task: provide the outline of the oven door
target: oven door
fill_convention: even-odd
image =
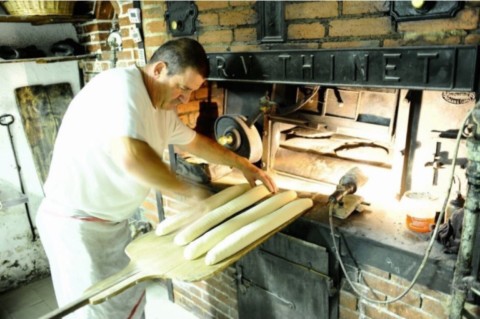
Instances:
[[[329,257],[325,248],[284,234],[280,232],[236,263],[238,278],[238,304],[239,318],[260,319],[281,318],[337,318],[338,299],[334,293],[332,281],[328,274]]]

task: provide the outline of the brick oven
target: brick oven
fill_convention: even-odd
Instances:
[[[341,176],[354,163],[368,173],[369,181],[358,190],[363,210],[345,219],[335,219],[335,239],[348,275],[356,289],[369,297],[385,301],[398,295],[408,287],[422,261],[429,237],[406,229],[400,199],[406,191],[414,189],[435,189],[441,194],[448,182],[448,171],[451,166],[455,135],[463,119],[478,98],[478,77],[479,3],[466,2],[442,15],[434,15],[438,7],[414,11],[418,19],[407,18],[411,11],[394,11],[390,1],[286,1],[281,5],[262,5],[254,1],[194,1],[198,12],[191,36],[204,45],[210,58],[212,72],[207,85],[195,93],[194,100],[178,109],[180,117],[190,126],[200,130],[200,125],[213,126],[216,118],[205,118],[201,105],[219,115],[239,114],[251,119],[258,115],[259,105],[266,99],[274,104],[277,112],[261,115],[253,122],[263,138],[262,159],[257,163],[280,177],[280,187],[293,187],[292,175],[299,193],[316,198],[315,207],[260,247],[220,274],[199,283],[169,282],[171,299],[201,318],[444,318],[449,315],[457,255],[443,253],[443,247],[436,243],[416,284],[405,297],[395,303],[377,304],[357,295],[347,282],[334,253],[325,200],[335,188]],[[171,28],[168,2],[145,1],[141,3],[144,40],[141,45],[133,41],[132,25],[128,18],[128,9],[139,5],[121,1],[117,8],[119,30],[123,39],[122,51],[118,52],[118,66],[135,63],[143,53],[148,58],[157,46],[175,35]],[[103,43],[112,25],[110,21],[96,21],[77,26],[77,30],[92,51],[102,50],[102,60],[83,62],[84,77],[86,81],[102,69],[110,67],[111,52]],[[160,194],[153,194],[144,205],[144,214],[155,221],[158,209],[168,216],[174,212],[178,204]],[[463,138],[458,158],[455,190],[467,196],[466,164],[468,156]],[[299,134],[304,131],[336,135],[336,144],[323,145],[324,139]],[[473,318],[480,315],[475,297],[469,296],[464,306]],[[478,250],[473,250],[473,277],[477,278],[479,265]],[[165,159],[175,164],[180,155],[171,152]],[[216,188],[229,184],[221,179],[213,181]]]

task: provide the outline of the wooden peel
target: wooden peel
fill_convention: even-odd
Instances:
[[[88,304],[98,304],[116,295],[142,281],[163,278],[168,278],[188,282],[198,281],[207,279],[231,265],[252,250],[299,217],[301,213],[290,220],[232,256],[219,263],[212,265],[205,265],[205,254],[194,260],[188,260],[183,257],[183,247],[177,245],[172,241],[177,232],[164,236],[158,236],[152,231],[137,238],[126,247],[126,253],[130,258],[130,263],[121,271],[95,284],[86,290],[82,296],[74,301],[41,317],[40,319],[47,319],[60,318]]]

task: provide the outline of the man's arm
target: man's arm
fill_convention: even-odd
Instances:
[[[251,163],[245,158],[238,155],[217,143],[217,142],[200,134],[196,134],[196,136],[191,143],[184,145],[178,145],[181,149],[212,163],[225,165],[237,168],[242,172],[249,183],[253,186],[256,180],[260,180],[272,192],[277,192],[277,187],[274,181],[268,174]]]
[[[194,197],[201,198],[206,195],[203,191],[195,187],[176,178],[175,174],[170,171],[167,165],[163,162],[161,158],[146,142],[136,139],[128,137],[120,137],[111,142],[111,153],[113,160],[129,174],[142,184],[162,192],[169,193],[174,193],[184,197]]]

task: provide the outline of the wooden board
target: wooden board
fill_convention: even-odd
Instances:
[[[49,170],[54,144],[62,119],[73,96],[73,92],[69,83],[59,83],[48,85],[38,85],[22,87],[15,89],[15,94],[18,108],[22,121],[26,136],[32,151],[35,166],[42,185],[44,183]]]
[[[176,245],[173,241],[176,233],[164,236],[156,236],[154,230],[137,238],[127,246],[126,252],[130,259],[130,263],[121,271],[97,283],[91,287],[78,299],[40,318],[45,319],[61,318],[71,312],[87,304],[98,304],[116,295],[142,281],[153,279],[168,278],[188,282],[198,281],[208,279],[237,261],[242,257],[299,217],[303,212],[267,234],[242,250],[221,262],[214,265],[205,265],[205,254],[194,260],[188,260],[183,257],[184,247]]]
[[[237,261],[242,257],[282,229],[296,218],[294,218],[289,221],[235,254],[224,260],[214,265],[207,265],[205,262],[205,254],[193,260],[188,260],[183,257],[184,247],[176,245],[173,241],[176,233],[165,236],[156,236],[153,231],[143,235],[127,246],[126,251],[131,260],[128,267],[128,272],[124,272],[125,280],[112,285],[112,278],[102,281],[91,287],[88,291],[99,290],[104,290],[90,298],[90,304],[96,304],[102,302],[112,296],[117,294],[141,281],[156,279],[172,279],[187,282],[193,282],[207,279],[222,271]]]

